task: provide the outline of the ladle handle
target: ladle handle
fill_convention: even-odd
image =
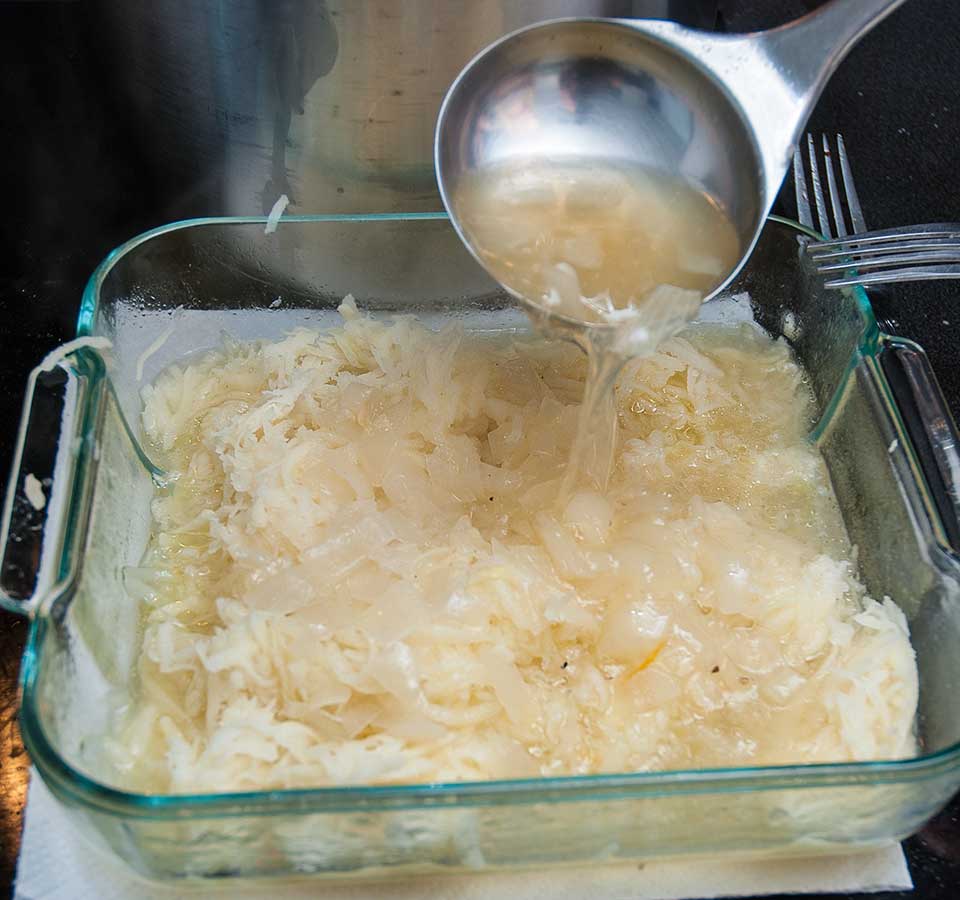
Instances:
[[[806,99],[808,111],[816,101],[822,88],[847,54],[862,36],[902,4],[906,0],[830,0],[821,7],[790,23],[757,36],[766,46],[768,55],[786,79],[790,81],[797,95]]]
[[[697,66],[712,74],[739,106],[741,115],[753,133],[761,163],[763,215],[770,210],[792,158],[793,147],[826,82],[859,38],[906,0],[829,0],[824,6],[789,24],[760,33],[717,35],[681,28],[671,23],[621,19],[624,25],[654,36],[690,56]]]

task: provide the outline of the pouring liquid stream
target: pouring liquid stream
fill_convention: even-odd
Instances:
[[[560,492],[561,504],[580,486],[605,491],[613,469],[616,444],[615,380],[629,358],[650,354],[696,315],[703,297],[719,283],[740,257],[741,246],[733,224],[709,196],[687,181],[635,167],[597,170],[581,166],[538,162],[524,165],[506,164],[460,183],[455,201],[462,227],[494,277],[529,306],[535,322],[549,335],[575,341],[586,353],[588,370],[576,434]]]

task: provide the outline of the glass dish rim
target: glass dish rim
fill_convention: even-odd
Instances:
[[[36,686],[44,635],[51,622],[44,614],[32,619],[21,670],[21,730],[32,760],[55,792],[111,814],[154,819],[178,818],[187,810],[212,816],[274,814],[285,812],[342,812],[418,808],[428,806],[459,807],[614,799],[636,796],[747,792],[761,790],[826,788],[860,784],[901,783],[931,778],[960,766],[960,742],[933,753],[895,760],[673,770],[429,784],[363,785],[191,794],[144,794],[111,787],[72,767],[49,742],[37,712]],[[112,268],[124,255],[150,239],[178,229],[209,225],[266,225],[267,216],[211,217],[181,220],[143,232],[113,249],[93,272],[84,289],[77,326],[77,337],[92,336],[102,283]],[[879,328],[866,292],[857,286],[852,293],[863,324],[860,341],[851,358],[851,365],[877,356],[887,338]],[[446,213],[284,216],[278,224],[353,223],[388,221],[448,221]],[[823,239],[818,233],[790,219],[772,215],[768,219],[814,239]],[[906,438],[895,401],[887,389],[880,394],[897,430]],[[107,379],[104,365],[95,363],[89,371],[93,383]],[[956,555],[932,535],[927,538],[956,563]],[[916,484],[924,496],[929,488],[921,477]],[[909,438],[902,446],[913,453]],[[872,370],[882,388],[886,382]]]

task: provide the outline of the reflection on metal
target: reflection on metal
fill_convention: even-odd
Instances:
[[[275,3],[273,16],[264,16],[268,34],[267,57],[272,61],[274,95],[272,99],[274,111],[271,176],[264,188],[263,201],[287,194],[296,205],[296,196],[287,178],[286,149],[293,114],[304,115],[304,101],[314,84],[330,72],[336,62],[338,47],[337,32],[325,2]],[[271,0],[261,0],[262,4],[269,4]]]
[[[94,0],[94,33],[124,112],[129,115],[159,182],[190,198],[191,213],[257,214],[267,212],[280,194],[287,192],[297,213],[416,211],[442,209],[433,175],[432,137],[437,113],[446,89],[470,58],[497,37],[534,22],[561,16],[643,17],[671,18],[696,27],[714,26],[717,0],[425,0],[190,0],[132,0],[122,3]]]
[[[594,175],[630,168],[682,181],[707,194],[733,223],[740,240],[741,259],[712,292],[722,290],[742,267],[756,242],[785,175],[798,134],[831,74],[855,42],[905,0],[832,0],[814,12],[780,28],[747,35],[714,35],[664,22],[566,20],[535,24],[491,45],[465,68],[446,95],[437,125],[436,162],[444,202],[462,238],[482,262],[459,218],[458,188],[469,180],[503,170],[504,164],[534,166],[558,160]]]

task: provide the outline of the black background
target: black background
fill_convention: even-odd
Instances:
[[[111,248],[136,233],[174,219],[222,212],[201,204],[191,184],[173,183],[148,167],[139,134],[105,84],[106,70],[83,2],[0,2],[0,423],[0,472],[8,469],[27,373],[51,347],[72,337],[80,295],[86,277]],[[868,224],[877,228],[924,221],[960,221],[957,157],[960,144],[960,3],[955,0],[910,0],[857,46],[832,80],[811,119],[810,130],[844,133]],[[0,896],[10,891],[19,839],[28,763],[15,728],[16,677],[26,631],[25,621],[0,612]],[[939,285],[901,288],[884,315],[895,320],[900,333],[919,340],[927,350],[955,416],[960,412],[960,387],[955,340],[960,322],[957,287],[948,281]],[[960,894],[960,802],[956,802],[906,845],[919,900],[955,900]],[[731,30],[752,30],[779,24],[819,4],[813,0],[722,0],[720,25]],[[793,215],[792,191],[784,190],[779,211]],[[912,895],[882,894],[880,900]]]

